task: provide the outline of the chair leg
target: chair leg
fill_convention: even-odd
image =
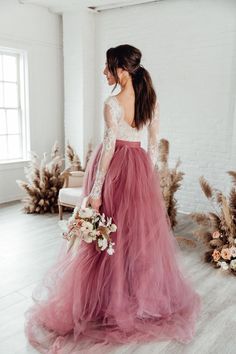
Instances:
[[[63,218],[63,206],[59,204],[58,203],[59,213],[59,219],[62,220]]]

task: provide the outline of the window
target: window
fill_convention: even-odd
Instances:
[[[29,132],[28,109],[28,101],[27,62],[26,53],[23,51],[0,48],[0,163],[13,162],[25,160],[28,158],[27,153],[30,149],[29,144]]]

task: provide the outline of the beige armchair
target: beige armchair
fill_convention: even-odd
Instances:
[[[77,202],[79,197],[82,193],[82,190],[83,180],[85,172],[83,171],[70,171],[66,170],[61,173],[64,177],[64,182],[63,187],[59,190],[58,201],[59,217],[61,221],[63,218],[63,206],[71,208],[74,208]]]

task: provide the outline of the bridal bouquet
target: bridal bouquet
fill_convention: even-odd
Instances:
[[[80,244],[82,240],[88,243],[95,242],[96,248],[99,252],[106,250],[109,255],[113,255],[114,251],[113,245],[114,246],[115,242],[112,242],[112,237],[111,239],[110,233],[115,232],[117,228],[116,224],[112,223],[112,217],[106,217],[104,213],[101,214],[92,208],[90,207],[75,207],[72,215],[66,223],[66,231],[63,232],[63,237],[69,241],[69,249],[76,244]]]

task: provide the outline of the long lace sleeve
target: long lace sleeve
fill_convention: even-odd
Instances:
[[[118,128],[118,124],[114,108],[111,101],[104,101],[103,116],[104,114],[105,127],[104,131],[103,142],[100,158],[98,164],[95,180],[91,191],[89,195],[94,199],[101,198],[102,186],[111,160],[114,153],[117,133]]]
[[[158,146],[159,126],[160,128],[159,121],[160,116],[159,111],[159,103],[157,100],[156,103],[154,113],[152,119],[148,125],[147,130],[148,128],[148,148],[147,150],[150,157],[154,166],[155,167],[157,163],[158,151]]]

